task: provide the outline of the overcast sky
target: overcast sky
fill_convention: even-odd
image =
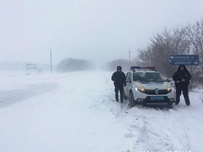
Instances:
[[[52,48],[53,54],[53,61],[55,65],[62,59],[68,57],[86,59],[101,62],[105,62],[121,58],[128,59],[129,55],[127,51],[131,50],[131,58],[135,57],[137,48],[145,48],[150,42],[150,38],[156,33],[161,31],[165,28],[170,28],[181,27],[190,23],[194,23],[202,18],[202,0],[1,0],[1,61],[18,62],[49,63],[49,54],[50,48]]]

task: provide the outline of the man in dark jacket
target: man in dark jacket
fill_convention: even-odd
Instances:
[[[190,102],[188,94],[188,88],[189,82],[191,78],[191,74],[189,72],[186,68],[185,65],[180,65],[178,69],[174,74],[173,77],[174,82],[175,80],[176,92],[176,100],[175,104],[178,105],[180,101],[181,90],[182,92],[183,90],[183,94],[185,101],[186,105],[188,105],[189,107],[190,103]]]
[[[114,80],[115,92],[115,97],[117,102],[119,101],[118,97],[118,93],[120,90],[120,101],[123,102],[123,93],[124,95],[123,90],[124,92],[123,87],[124,84],[125,86],[126,82],[125,83],[126,78],[124,72],[122,72],[122,68],[121,66],[117,66],[117,71],[113,73],[112,77],[111,78],[113,82]]]

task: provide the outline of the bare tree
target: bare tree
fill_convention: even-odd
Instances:
[[[190,41],[192,45],[192,48],[194,53],[199,55],[200,57],[200,65],[203,73],[203,20],[202,20],[198,22],[195,22],[197,23],[193,25],[189,25],[185,28],[187,29],[187,34]]]
[[[203,20],[201,20],[197,22],[195,23],[197,24],[191,25],[186,26],[187,34],[188,37],[191,43],[191,48],[193,53],[199,55],[200,62],[200,66],[198,67],[196,67],[195,72],[200,74],[198,74],[198,79],[200,79],[199,81],[203,86]]]
[[[61,72],[79,71],[89,70],[93,68],[92,63],[89,61],[82,59],[64,58],[66,59],[64,59],[61,61],[60,62],[57,67],[57,70]]]
[[[172,30],[165,29],[164,31],[153,36],[151,40],[151,44],[146,48],[148,49],[138,49],[138,57],[133,61],[136,63],[140,65],[146,66],[147,65],[151,65],[155,66],[157,70],[167,77],[171,77],[176,70],[178,66],[170,66],[168,60],[169,55],[196,54],[200,55],[200,66],[189,66],[188,69],[190,72],[192,76],[191,84],[190,85],[190,89],[196,88],[197,87],[202,83],[203,86],[203,20],[200,21],[193,25],[189,25],[185,27]]]
[[[138,58],[137,58],[132,61],[136,64],[134,65],[145,66],[154,66],[152,61],[151,58],[151,48],[149,45],[146,50],[142,49],[138,49]]]
[[[160,71],[163,74],[168,77],[171,77],[176,67],[172,66],[169,66],[168,60],[168,56],[172,54],[184,54],[182,53],[188,54],[189,50],[189,43],[186,37],[186,34],[184,29],[177,29],[172,32],[169,30],[165,29],[161,34],[157,33],[151,40],[151,45],[146,48],[148,49],[144,50],[138,50],[139,54],[138,53],[138,58],[134,60],[138,63],[145,66],[145,65],[149,65],[156,66],[156,69]]]

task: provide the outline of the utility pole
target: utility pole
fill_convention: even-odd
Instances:
[[[131,64],[131,52],[129,48],[129,64]]]
[[[129,48],[129,66],[131,66],[131,62],[130,59],[131,61],[130,57],[130,53],[131,53]]]
[[[52,73],[52,49],[50,47],[50,65],[51,75]]]

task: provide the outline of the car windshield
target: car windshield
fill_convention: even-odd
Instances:
[[[148,72],[144,73],[140,72],[141,73],[134,73],[133,76],[133,81],[137,81],[150,82],[163,82],[163,78],[161,77],[159,73]]]

